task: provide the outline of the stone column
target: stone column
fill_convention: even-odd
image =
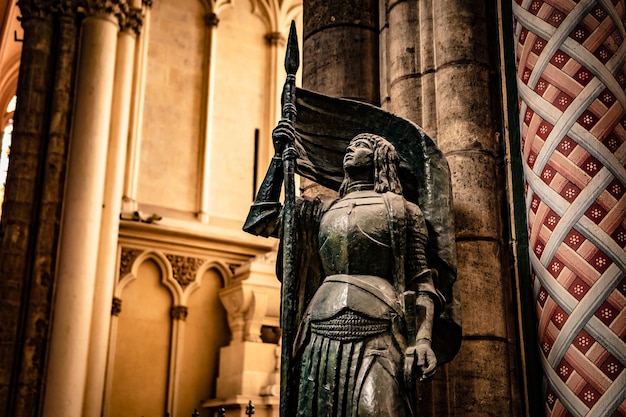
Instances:
[[[72,101],[76,43],[76,26],[74,10],[70,7],[63,7],[60,1],[48,2],[44,5],[39,2],[23,1],[19,4],[24,35],[18,90],[19,102],[15,117],[15,125],[1,231],[2,245],[0,252],[0,319],[2,323],[0,337],[0,408],[9,415],[24,416],[35,416],[39,413],[44,375],[55,274],[62,200],[65,175],[65,161],[69,132],[69,117]]]
[[[512,2],[517,60],[517,82],[520,101],[521,149],[526,187],[526,203],[532,283],[538,320],[538,338],[544,374],[543,397],[546,415],[601,416],[626,415],[624,388],[626,384],[626,321],[624,314],[626,291],[626,226],[625,222],[626,158],[626,78],[624,72],[626,60],[625,3],[586,0],[574,3]]]
[[[435,68],[434,56],[433,21],[433,8],[432,4],[433,0],[421,0],[419,8],[419,27],[420,33],[419,37],[420,41],[419,45],[420,51],[421,92],[422,112],[421,123],[420,125],[428,135],[436,141],[437,135],[437,114],[434,67]]]
[[[89,358],[83,417],[100,417],[102,408],[110,326],[114,279],[117,275],[117,250],[119,223],[123,190],[123,184],[127,145],[135,52],[137,37],[141,29],[142,17],[141,1],[137,1],[122,14],[122,30],[118,35],[109,143],[108,148],[99,251],[96,272],[95,292],[91,333],[89,347]]]
[[[43,417],[55,416],[78,417],[82,415],[87,369],[87,364],[99,238],[101,223],[107,149],[108,144],[117,38],[119,22],[112,12],[119,8],[119,3],[108,1],[92,1],[87,4],[87,17],[83,20],[81,36],[81,53],[77,74],[76,94],[63,216],[59,248],[58,271],[54,312],[44,398]]]
[[[142,132],[143,109],[145,94],[145,81],[146,77],[150,32],[150,10],[152,6],[152,0],[142,0],[144,15],[142,21],[142,35],[138,39],[135,55],[135,69],[132,84],[133,94],[131,99],[129,129],[125,172],[122,203],[122,213],[131,213],[138,210],[137,194]]]
[[[387,110],[421,125],[422,114],[421,76],[420,53],[419,47],[420,41],[420,27],[418,19],[418,2],[411,0],[397,0],[389,2],[386,12],[388,21],[388,40],[386,46],[387,50],[386,54],[387,60],[387,69],[389,81],[389,102]]]
[[[215,73],[216,61],[215,63],[219,19],[217,13],[213,12],[208,12],[205,17],[207,40],[205,50],[206,68],[204,69],[205,73],[204,86],[206,92],[203,105],[204,109],[203,121],[204,125],[204,132],[202,144],[202,152],[200,153],[201,179],[198,192],[200,199],[197,217],[203,223],[208,223],[209,219],[209,204],[211,160],[211,145],[213,126],[214,92]]]
[[[47,132],[48,105],[51,93],[49,86],[53,69],[53,19],[49,9],[25,2],[20,8],[24,33],[20,71],[17,92],[20,98],[15,114],[10,166],[7,176],[0,234],[2,245],[0,252],[0,295],[0,319],[2,323],[0,338],[0,409],[13,411],[18,402],[17,381],[20,377],[19,365],[22,355],[20,348],[26,306],[24,293],[28,293],[31,285],[31,272],[36,244],[38,209],[45,136]]]
[[[379,53],[379,6],[377,0],[358,0],[351,2],[316,0],[304,0],[303,5],[303,51],[302,80],[304,88],[333,96],[361,100],[380,106]],[[305,195],[312,196],[320,195],[331,196],[335,193],[306,179],[302,178],[300,182],[300,188]]]
[[[376,105],[380,105],[378,21],[378,0],[359,0],[352,2],[313,0],[304,0],[304,9],[303,64],[302,68],[303,86],[308,89],[340,97],[362,100]]]
[[[458,256],[458,288],[460,293],[463,327],[463,340],[461,349],[454,361],[444,368],[436,383],[431,413],[435,415],[494,416],[519,416],[521,405],[516,397],[516,377],[511,374],[514,363],[511,358],[511,350],[515,348],[515,330],[508,327],[507,319],[517,313],[512,309],[510,279],[503,261],[507,248],[503,240],[503,221],[501,217],[503,195],[502,174],[498,167],[502,162],[499,156],[499,143],[494,120],[500,116],[492,113],[493,105],[490,97],[493,90],[499,88],[499,81],[491,79],[494,59],[488,52],[498,46],[488,40],[496,38],[495,33],[488,34],[488,8],[496,4],[479,0],[460,2],[454,0],[432,1],[437,122],[437,143],[445,154],[451,168]]]

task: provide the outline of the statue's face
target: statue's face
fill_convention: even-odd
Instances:
[[[360,167],[364,167],[368,166],[373,167],[374,153],[374,146],[371,141],[365,138],[360,138],[357,136],[352,140],[347,148],[343,161],[344,170],[345,169]]]

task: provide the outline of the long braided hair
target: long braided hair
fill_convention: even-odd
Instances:
[[[366,139],[371,143],[374,150],[374,190],[378,193],[392,192],[396,194],[402,195],[402,187],[398,175],[398,156],[394,146],[381,136],[369,133],[360,133],[351,140],[351,143],[358,139]],[[339,191],[340,198],[344,196],[350,185],[351,180],[346,172]]]

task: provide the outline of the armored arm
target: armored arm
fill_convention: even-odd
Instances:
[[[279,200],[283,178],[282,160],[280,155],[275,155],[271,161],[264,179],[259,189],[254,202],[251,207],[243,227],[243,230],[254,235],[278,237],[278,232],[280,221],[280,214],[282,206]]]
[[[428,378],[434,374],[437,363],[437,359],[431,348],[433,325],[436,312],[442,308],[444,301],[435,285],[434,278],[435,271],[428,268],[426,256],[426,246],[428,239],[428,233],[422,212],[417,205],[407,202],[407,237],[406,270],[406,289],[416,293],[415,303],[416,307],[415,312],[416,328],[414,344],[417,361],[416,365],[422,369],[422,379]]]
[[[294,143],[297,134],[291,123],[282,119],[272,133],[272,137],[275,150],[275,154],[271,161],[264,179],[259,189],[254,202],[250,209],[248,216],[243,227],[243,230],[254,235],[278,237],[280,222],[280,214],[282,206],[279,200],[284,177],[282,155],[288,143]]]

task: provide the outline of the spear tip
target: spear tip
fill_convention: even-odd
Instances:
[[[298,45],[296,28],[295,21],[292,19],[291,23],[287,45],[285,60],[285,69],[288,74],[295,74],[299,67],[299,50]]]

